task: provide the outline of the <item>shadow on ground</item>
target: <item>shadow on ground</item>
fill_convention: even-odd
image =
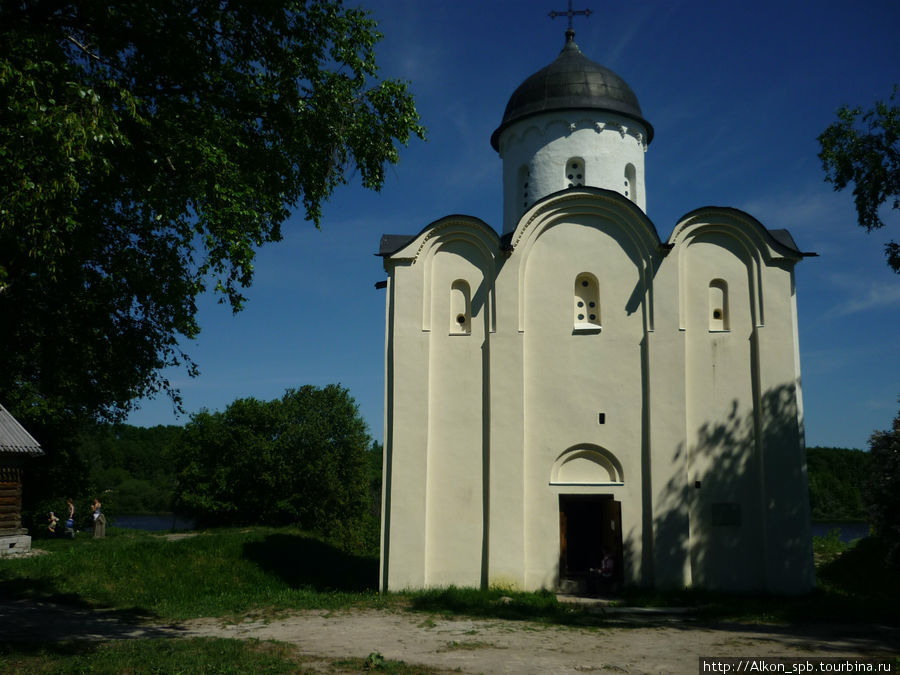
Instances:
[[[32,601],[44,601],[63,604],[87,609],[92,606],[78,594],[61,592],[56,584],[51,581],[44,579],[15,578],[7,580],[0,581],[0,601],[4,606],[17,599]]]
[[[324,543],[316,539],[299,535],[273,534],[260,541],[245,543],[243,550],[244,558],[257,564],[264,571],[276,575],[292,588],[307,588],[321,592],[329,591],[356,592],[377,591],[378,559],[355,555]]]
[[[524,621],[581,628],[628,629],[663,628],[680,631],[698,630],[737,634],[753,633],[762,639],[780,642],[789,639],[804,649],[819,648],[822,652],[839,654],[844,650],[873,650],[879,653],[900,653],[900,625],[895,614],[889,618],[884,612],[866,611],[872,605],[864,600],[819,592],[800,597],[733,595],[718,593],[687,592],[671,595],[668,600],[682,603],[651,606],[641,603],[630,605],[626,598],[619,598],[615,604],[604,600],[560,600],[548,593],[523,594],[451,588],[416,593],[410,598],[409,609],[434,615]]]
[[[4,643],[56,643],[62,641],[97,641],[117,639],[173,637],[180,635],[183,631],[171,625],[150,625],[144,622],[153,620],[152,616],[137,612],[124,610],[110,610],[91,608],[78,597],[60,595],[51,596],[52,601],[25,599],[9,600],[5,594],[0,593],[0,634]],[[53,644],[52,651],[63,650],[57,653],[65,653],[66,647]]]

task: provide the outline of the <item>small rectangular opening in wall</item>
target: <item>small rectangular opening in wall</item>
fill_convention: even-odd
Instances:
[[[605,424],[605,414],[604,412],[600,412],[599,414],[598,412],[598,423],[601,424]]]

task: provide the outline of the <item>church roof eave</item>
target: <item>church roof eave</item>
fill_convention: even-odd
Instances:
[[[523,114],[507,122],[503,122],[491,135],[490,142],[493,149],[498,152],[500,151],[500,138],[504,131],[516,124],[542,114],[564,110],[574,112],[603,112],[616,114],[636,122],[646,130],[646,141],[648,146],[654,135],[654,130],[651,124],[644,118],[616,108],[611,106],[601,108],[596,106],[583,105],[560,108],[547,108],[537,109]]]
[[[386,260],[396,257],[401,258],[403,250],[431,230],[452,222],[465,222],[481,229],[499,246],[500,238],[496,231],[491,226],[481,219],[474,216],[459,214],[451,214],[433,221],[424,227],[416,234],[412,235],[390,234],[383,234],[380,241],[379,250],[375,255]]]
[[[692,210],[678,219],[677,224],[667,239],[667,245],[671,247],[682,229],[691,221],[705,214],[721,213],[736,217],[749,223],[761,234],[766,242],[776,251],[787,257],[799,259],[807,257],[817,257],[819,253],[811,252],[805,252],[801,250],[787,229],[769,229],[752,215],[740,209],[734,207],[714,206],[705,206]]]
[[[375,255],[381,257],[388,257],[400,250],[415,239],[419,235],[383,234],[379,244],[379,250]]]
[[[520,219],[514,231],[507,234],[510,238],[508,243],[511,245],[519,239],[519,231],[534,212],[552,201],[569,196],[574,197],[585,194],[609,198],[625,207],[633,216],[643,223],[652,236],[656,247],[664,246],[660,238],[656,226],[646,213],[632,201],[617,191],[590,186],[580,186],[572,188],[566,188],[550,194],[536,201]]]

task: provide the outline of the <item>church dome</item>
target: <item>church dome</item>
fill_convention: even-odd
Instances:
[[[574,41],[574,31],[568,30],[566,34],[566,43],[559,55],[552,63],[530,76],[514,91],[507,104],[501,124],[491,135],[491,144],[495,150],[499,150],[499,137],[504,130],[515,122],[540,113],[565,110],[599,110],[611,112],[634,119],[646,128],[648,144],[653,136],[653,128],[644,118],[636,96],[627,83],[614,72],[588,59]]]

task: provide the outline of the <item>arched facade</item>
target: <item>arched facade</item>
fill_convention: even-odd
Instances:
[[[583,485],[616,486],[624,484],[624,474],[621,463],[615,455],[607,449],[589,444],[583,444],[567,450],[558,457],[551,470],[550,483],[554,485]]]
[[[802,592],[814,585],[804,457],[794,266],[803,256],[786,231],[770,231],[746,213],[731,208],[706,207],[684,215],[664,242],[646,212],[643,157],[653,133],[632,92],[617,75],[585,59],[569,36],[561,57],[517,88],[492,141],[504,164],[504,219],[501,236],[480,219],[449,215],[412,236],[384,235],[380,252],[387,272],[386,377],[381,587],[390,590],[456,585],[578,590],[602,556],[613,555],[621,583],[650,586]]]

